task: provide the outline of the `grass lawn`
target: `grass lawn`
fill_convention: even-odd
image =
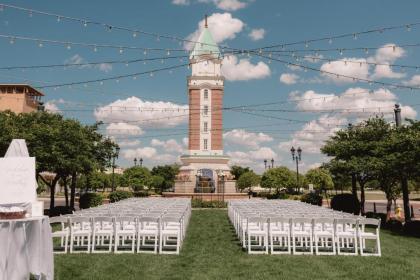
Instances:
[[[128,254],[115,255],[111,254],[91,254],[55,255],[55,279],[59,280],[70,279],[312,279],[379,279],[384,280],[389,279],[420,280],[420,239],[397,236],[382,230],[381,242],[382,248],[382,257],[324,256],[254,255],[249,255],[242,250],[227,217],[226,210],[194,210],[180,256],[168,255]]]

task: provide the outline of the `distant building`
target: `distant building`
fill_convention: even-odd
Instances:
[[[28,113],[40,110],[43,110],[43,104],[41,101],[41,97],[45,95],[43,93],[28,85],[24,84],[0,84],[0,111],[4,111],[9,110],[17,114],[22,113]]]
[[[121,167],[115,167],[114,169],[114,173],[116,174],[120,174],[122,175],[124,173],[125,169]],[[107,174],[112,174],[112,168],[108,168],[103,172]]]

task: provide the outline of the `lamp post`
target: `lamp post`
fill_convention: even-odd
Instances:
[[[115,149],[115,151],[112,155],[112,191],[115,191],[115,166],[116,168],[115,163],[115,159],[118,158],[119,153],[120,149],[118,145]]]
[[[267,168],[267,159],[264,159],[264,161],[265,171]]]
[[[140,163],[140,167],[142,167],[143,161],[143,159],[141,157],[139,161]]]
[[[137,158],[134,158],[134,166],[137,166]]]
[[[218,184],[220,184],[220,186],[218,186],[218,193],[222,192],[222,200],[224,203],[225,186],[225,175],[223,171],[224,170],[217,170],[217,173],[219,180]]]
[[[274,159],[272,157],[271,162],[271,168],[274,168]]]
[[[299,163],[301,160],[301,156],[302,150],[299,146],[297,150],[292,146],[291,151],[290,149],[292,156],[292,161],[293,159],[296,163],[296,170],[297,186],[299,192]],[[296,153],[297,151],[297,155]]]

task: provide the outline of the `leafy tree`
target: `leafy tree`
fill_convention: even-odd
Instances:
[[[277,192],[279,192],[281,188],[291,188],[295,186],[296,184],[295,174],[286,167],[275,167],[277,168],[272,168],[264,172],[261,179],[261,187],[270,189],[270,193],[272,189],[276,189]]]
[[[251,187],[258,185],[260,181],[260,177],[252,171],[248,171],[248,172],[243,173],[239,178],[236,183],[237,187],[241,192],[245,189],[251,189]]]
[[[158,191],[162,192],[173,187],[174,185],[176,176],[179,172],[179,165],[175,164],[171,165],[156,166],[152,168],[151,174],[163,178],[163,182],[162,180],[159,185],[154,186],[155,190],[160,190]],[[156,180],[155,184],[159,182],[157,181]]]
[[[242,174],[247,173],[245,172],[253,171],[248,167],[243,167],[236,165],[232,165],[231,168],[230,172],[234,177],[235,180],[238,180]]]
[[[323,191],[332,189],[333,187],[333,182],[331,176],[327,170],[320,168],[316,168],[314,169],[310,169],[305,175],[305,184],[313,184],[315,189],[319,191]]]
[[[156,191],[157,190],[161,191],[162,190],[162,186],[165,186],[165,178],[159,175],[152,175],[151,180],[150,186]]]
[[[149,187],[151,184],[152,176],[149,170],[145,167],[142,167],[137,166],[126,169],[123,174],[122,181],[123,186],[132,188],[134,192],[139,191],[145,189],[145,187]]]

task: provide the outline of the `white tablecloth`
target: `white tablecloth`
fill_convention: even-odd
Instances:
[[[43,217],[36,217],[17,220],[0,220],[0,280],[14,280],[29,279],[30,273],[37,275],[43,275],[43,279],[54,280],[53,246],[49,218],[45,216]]]

